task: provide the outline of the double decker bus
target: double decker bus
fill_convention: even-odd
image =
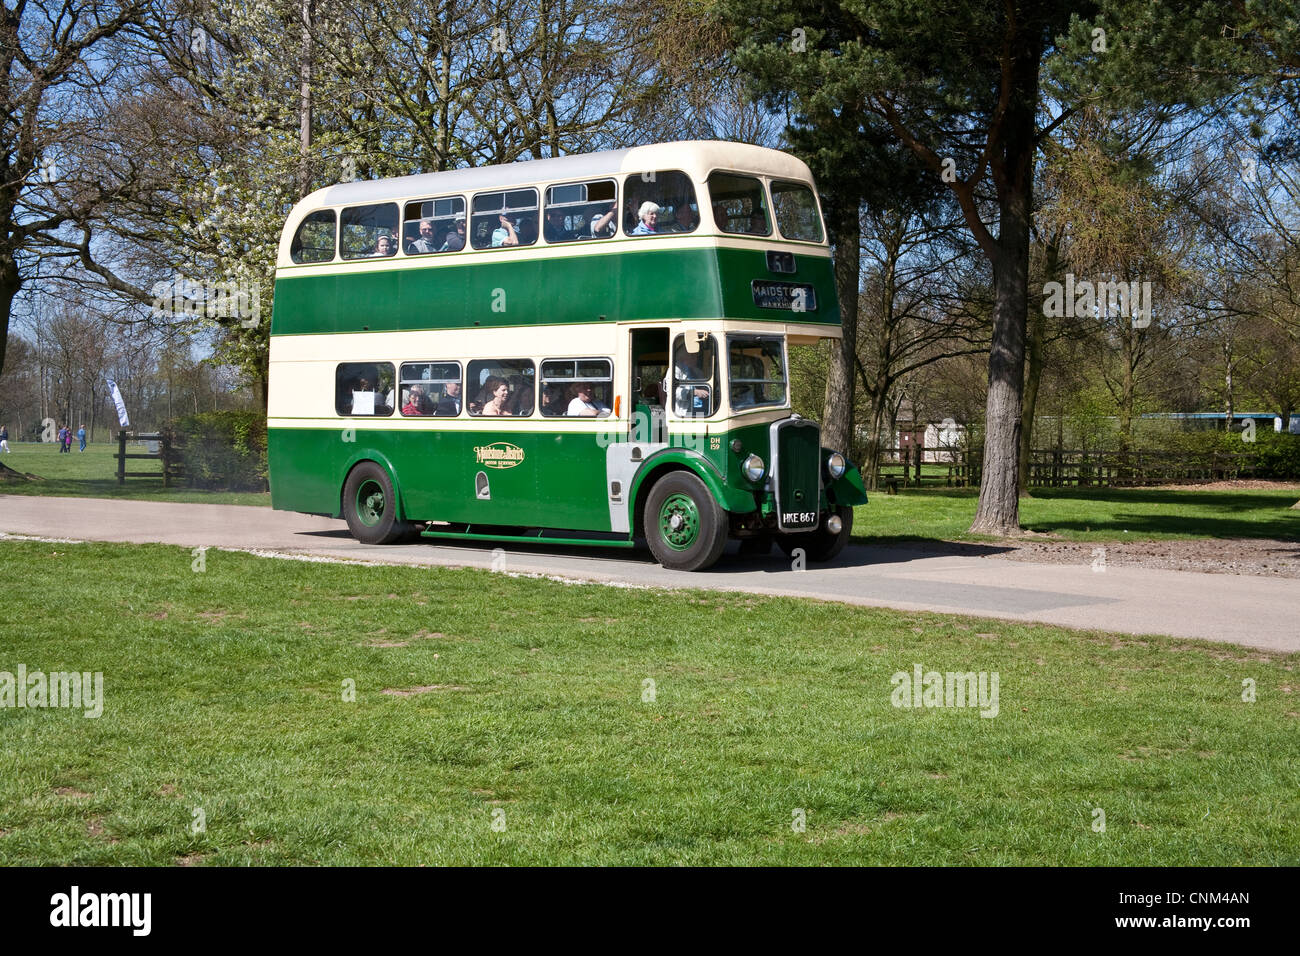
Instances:
[[[279,509],[343,518],[362,543],[391,543],[415,537],[633,547],[642,538],[664,567],[694,571],[714,564],[732,537],[761,552],[774,543],[817,562],[834,558],[849,540],[854,506],[867,501],[861,475],[840,450],[821,447],[819,426],[791,412],[787,347],[841,337],[829,249],[810,172],[804,162],[779,151],[727,142],[678,142],[488,167],[336,185],[313,192],[293,208],[280,239],[270,343],[268,438],[272,504]]]

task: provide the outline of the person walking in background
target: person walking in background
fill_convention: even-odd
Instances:
[[[86,449],[86,434],[85,425],[80,425],[76,435],[79,441],[79,451],[83,453]]]
[[[73,434],[69,424],[64,430],[64,439],[63,452],[70,453],[73,436]]]
[[[57,431],[56,436],[56,441],[59,453],[64,453],[65,449],[64,438],[65,436],[66,426],[60,426]]]
[[[12,453],[8,443],[9,434],[6,425],[0,425],[0,453]]]

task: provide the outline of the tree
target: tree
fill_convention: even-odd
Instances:
[[[863,248],[864,274],[855,365],[867,406],[867,444],[861,467],[870,490],[875,488],[887,420],[892,422],[891,405],[897,407],[896,387],[924,367],[961,355],[987,351],[987,279],[973,265],[957,224],[947,220],[942,203],[931,203],[929,209],[917,211],[882,210],[866,212]]]
[[[98,91],[120,70],[114,48],[118,41],[142,27],[147,5],[139,0],[16,0],[12,6],[6,4],[0,23],[0,110],[3,114],[3,147],[0,151],[0,371],[4,367],[5,349],[14,303],[61,229],[98,211],[131,186],[130,180],[106,173],[116,146],[99,132],[105,116]]]
[[[985,450],[979,504],[971,531],[1004,534],[1018,530],[1018,460],[1024,374],[1028,270],[1036,154],[1042,143],[1083,101],[1167,102],[1218,95],[1228,83],[1224,43],[1212,40],[1225,18],[1240,19],[1227,7],[1187,3],[1155,5],[1119,0],[1096,3],[1030,2],[954,5],[933,0],[828,5],[810,0],[724,0],[720,9],[738,37],[737,59],[769,94],[791,93],[799,104],[794,126],[831,134],[822,118],[866,115],[871,128],[884,130],[926,166],[929,183],[952,190],[972,235],[990,263],[994,278],[993,332],[989,360]],[[807,57],[790,55],[791,36],[806,37]],[[823,187],[835,189],[834,170]],[[1050,65],[1050,84],[1040,82]]]

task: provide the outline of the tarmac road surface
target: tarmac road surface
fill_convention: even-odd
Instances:
[[[980,555],[944,553],[938,541],[934,551],[853,545],[829,566],[812,564],[798,572],[778,549],[766,557],[738,556],[732,544],[715,569],[695,574],[664,570],[644,550],[431,541],[385,547],[362,545],[351,538],[343,522],[256,507],[82,498],[0,496],[0,532],[12,535],[250,550],[378,563],[475,567],[636,586],[687,587],[806,597],[864,605],[1039,622],[1128,634],[1160,634],[1227,642],[1273,651],[1300,652],[1300,580],[1111,566],[1099,574],[1087,563],[1068,565],[1004,560],[992,544]]]

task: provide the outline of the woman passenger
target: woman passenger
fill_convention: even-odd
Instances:
[[[656,235],[658,215],[661,210],[660,206],[652,201],[647,200],[641,204],[637,213],[639,221],[637,225],[632,231],[632,235]]]

